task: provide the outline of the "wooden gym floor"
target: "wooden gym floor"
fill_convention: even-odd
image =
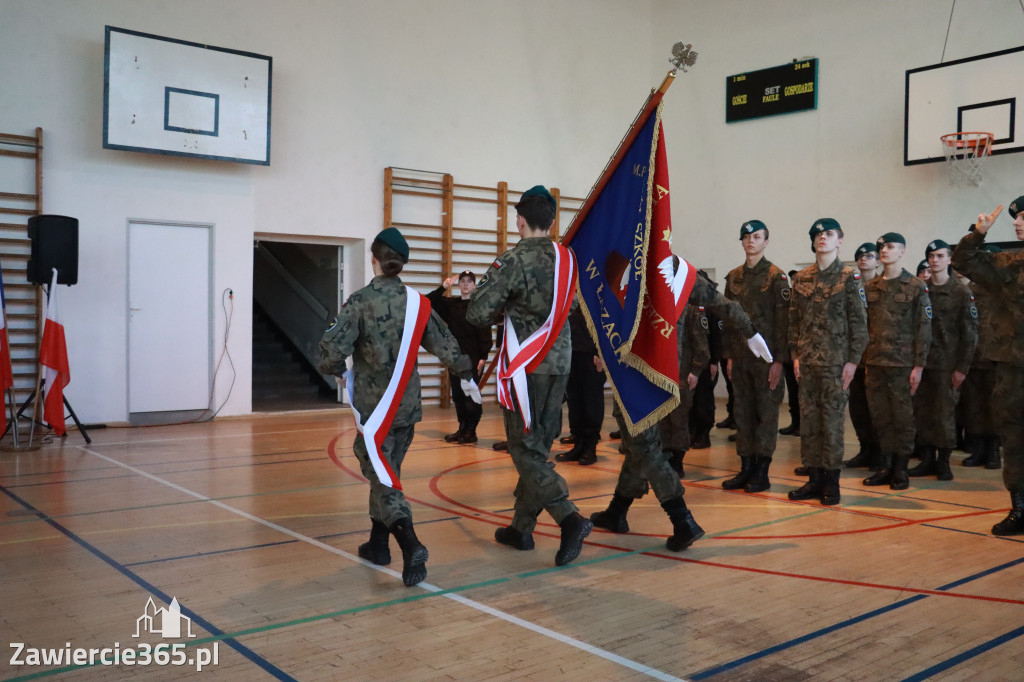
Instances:
[[[348,411],[265,415],[182,426],[96,430],[88,447],[77,431],[37,452],[0,453],[0,629],[5,640],[0,679],[113,679],[482,680],[486,679],[573,680],[709,679],[718,680],[1024,680],[1024,538],[996,538],[988,533],[1009,507],[999,472],[958,466],[964,453],[955,453],[955,482],[915,479],[907,492],[861,486],[864,470],[843,471],[843,503],[833,508],[787,500],[785,493],[797,486],[798,438],[780,436],[770,492],[750,495],[720,489],[739,464],[725,430],[713,430],[713,447],[686,457],[685,498],[708,535],[682,554],[663,549],[670,525],[651,493],[629,511],[630,535],[593,532],[577,562],[559,569],[553,565],[559,530],[544,514],[533,551],[519,552],[493,542],[493,530],[509,520],[515,474],[507,455],[489,447],[502,431],[498,408],[487,405],[477,446],[448,445],[440,437],[454,428],[454,412],[428,407],[404,467],[402,480],[413,507],[418,535],[430,550],[428,581],[412,589],[402,586],[400,553],[392,541],[393,564],[387,569],[363,563],[354,553],[368,533],[367,491],[350,448],[355,431]],[[218,655],[207,667],[142,665],[11,665],[15,642],[29,649],[137,648],[173,641],[187,643],[180,660]],[[596,466],[557,465],[585,516],[607,506],[621,461],[608,417]],[[176,597],[196,636],[164,640],[152,630],[134,638],[150,597],[162,609]],[[855,452],[853,430],[847,427],[847,452]]]

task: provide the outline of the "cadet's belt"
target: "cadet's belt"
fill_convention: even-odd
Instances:
[[[514,411],[518,408],[524,422],[524,433],[530,430],[532,421],[526,375],[533,372],[542,361],[559,335],[571,307],[576,281],[576,264],[574,256],[567,247],[551,242],[555,250],[554,291],[551,311],[543,325],[521,344],[511,319],[506,311],[504,325],[504,336],[497,371],[497,391],[500,404],[507,409]]]
[[[402,486],[396,474],[381,453],[382,446],[404,395],[412,372],[415,366],[417,352],[432,309],[427,298],[406,286],[407,300],[404,327],[395,368],[388,385],[380,401],[364,424],[361,423],[361,416],[355,407],[352,370],[345,371],[347,390],[358,430],[363,433],[369,459],[378,478],[383,485],[400,490]]]

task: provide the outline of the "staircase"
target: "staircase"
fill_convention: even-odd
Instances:
[[[319,375],[293,346],[259,306],[254,304],[252,338],[253,346],[252,411],[279,411],[341,407],[334,392],[325,386]]]

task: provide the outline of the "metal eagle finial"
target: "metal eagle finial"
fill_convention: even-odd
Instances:
[[[672,56],[669,61],[677,69],[681,69],[685,72],[687,72],[686,66],[694,66],[698,53],[692,50],[692,45],[681,42],[676,42],[672,49]]]

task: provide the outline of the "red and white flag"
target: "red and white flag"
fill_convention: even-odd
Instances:
[[[2,268],[0,269],[0,392],[4,392],[13,387],[13,376],[8,334],[6,326],[6,302],[3,293]]]
[[[65,435],[64,401],[63,390],[70,382],[70,373],[64,328],[60,321],[57,302],[57,281],[58,271],[54,268],[49,293],[45,324],[41,344],[39,362],[45,369],[44,385],[45,399],[43,413],[44,421],[50,425],[56,435]]]

